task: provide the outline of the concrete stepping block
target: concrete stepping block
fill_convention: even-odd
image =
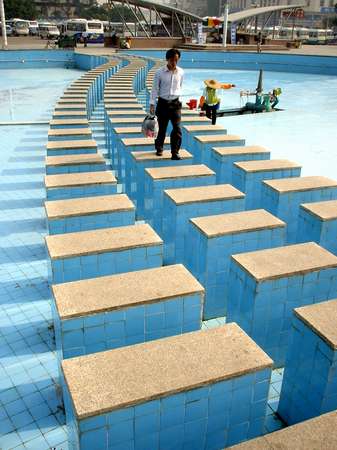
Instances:
[[[217,183],[232,183],[233,163],[240,161],[263,160],[270,160],[270,151],[261,146],[252,145],[250,146],[243,146],[221,147],[213,147],[211,151],[210,166],[217,174]]]
[[[185,187],[203,186],[215,184],[215,173],[205,165],[186,165],[178,166],[173,162],[172,166],[165,167],[145,168],[144,187],[144,218],[149,221],[156,230],[161,234],[162,226],[163,202],[163,193],[165,189],[171,189]]]
[[[183,263],[185,260],[185,242],[189,237],[188,231],[189,219],[195,217],[215,215],[244,210],[245,202],[245,195],[231,185],[225,184],[223,185],[213,185],[189,188],[169,189],[164,191],[163,202],[162,233],[164,244],[164,264]]]
[[[329,201],[300,204],[297,235],[297,241],[299,242],[314,241],[331,252],[337,255],[337,200],[331,200]]]
[[[77,128],[88,128],[90,122],[86,119],[53,119],[49,121],[50,129],[58,129]]]
[[[113,195],[90,197],[62,200],[45,201],[45,208],[48,226],[49,234],[62,234],[72,232],[92,230],[102,228],[119,227],[125,225],[131,225],[135,223],[135,207],[128,197],[123,193],[118,195]]]
[[[249,440],[233,447],[228,448],[228,450],[272,450],[278,448],[285,450],[307,450],[315,447],[318,448],[335,449],[337,446],[337,434],[336,430],[337,412],[335,411],[330,413],[324,414],[318,417],[283,429],[272,433],[267,434],[263,437]]]
[[[72,97],[68,97],[64,98],[62,97],[58,99],[58,103],[59,105],[64,104],[75,104],[86,105],[86,98],[84,97],[80,98]]]
[[[204,314],[204,320],[225,316],[228,310],[229,294],[228,290],[229,272],[232,255],[236,253],[247,252],[284,245],[285,239],[285,223],[261,208],[261,210],[243,211],[200,217],[191,217],[186,233],[189,238],[185,240],[184,257],[186,266],[204,286],[206,291],[205,297]]]
[[[120,181],[125,182],[126,171],[129,170],[130,157],[129,157],[131,152],[140,151],[155,151],[155,138],[141,137],[139,138],[128,138],[116,139],[114,147],[116,154],[113,159],[117,161],[117,172],[119,176]],[[168,148],[170,144],[170,138],[166,137],[164,141],[164,148]]]
[[[135,203],[137,207],[136,213],[138,219],[144,218],[144,174],[145,168],[172,166],[171,154],[171,150],[164,150],[163,155],[159,157],[152,151],[147,151],[145,152],[141,151],[131,152],[130,154],[128,163],[126,167],[125,184],[125,189],[129,196]],[[181,158],[179,161],[175,161],[175,165],[179,166],[184,165],[190,165],[193,161],[193,156],[188,151],[181,149],[179,153]]]
[[[67,129],[49,129],[48,132],[48,140],[51,141],[77,140],[81,140],[90,139],[92,138],[92,132],[90,128],[69,128]]]
[[[62,362],[64,400],[70,433],[78,447],[85,448],[94,440],[97,446],[106,449],[116,444],[125,449],[128,441],[135,442],[135,448],[153,449],[186,448],[200,449],[200,442],[205,442],[205,448],[212,448],[211,444],[217,443],[216,448],[222,448],[246,439],[249,431],[267,406],[267,396],[272,360],[235,324],[229,324],[220,328],[189,333],[96,354],[69,359]],[[233,415],[238,419],[229,421],[227,417]]]
[[[140,108],[133,109],[129,109],[111,110],[106,111],[108,117],[137,117],[141,116],[144,120],[146,113],[142,108],[141,106]]]
[[[184,125],[182,128],[182,136],[183,144],[192,151],[194,146],[194,137],[198,135],[209,135],[207,134],[215,135],[219,135],[219,134],[223,135],[227,133],[226,129],[220,125],[213,125],[207,122],[203,123],[200,125]]]
[[[301,174],[301,166],[294,162],[282,159],[276,160],[259,160],[235,162],[233,166],[232,179],[232,184],[246,194],[246,209],[253,209],[263,207],[261,196],[262,186],[262,181],[270,179],[277,179],[295,177],[299,177]]]
[[[321,201],[325,201],[337,199],[337,181],[328,178],[317,176],[306,176],[308,177],[289,178],[274,180],[267,180],[262,182],[262,192],[261,197],[264,207],[272,213],[278,216],[287,223],[287,243],[295,243],[297,239],[298,230],[299,210],[302,203]]]
[[[70,173],[54,175],[45,175],[46,198],[50,200],[57,200],[71,198],[75,198],[113,194],[115,194],[117,189],[117,181],[111,171],[103,171],[99,172],[92,172]]]
[[[133,225],[54,235],[45,237],[48,253],[50,258],[51,280],[54,284],[96,277],[162,266],[162,240],[147,223],[141,225]]]
[[[104,100],[105,102],[116,103],[132,103],[137,100],[137,97],[134,95],[121,95],[105,93],[104,96]]]
[[[87,107],[86,102],[83,102],[79,104],[78,103],[72,104],[56,104],[54,109],[56,110],[54,111],[86,111]]]
[[[199,163],[203,163],[209,166],[211,157],[211,151],[213,147],[221,146],[222,147],[226,147],[245,146],[245,140],[239,136],[235,135],[219,134],[213,134],[211,135],[198,135],[194,137],[192,148],[192,151],[195,157],[195,162]]]
[[[285,421],[291,425],[337,409],[337,374],[336,370],[337,352],[337,299],[294,309],[294,315],[291,336],[291,345],[288,350],[278,412]]]
[[[76,140],[52,141],[48,142],[46,146],[47,152],[47,156],[67,155],[72,154],[78,154],[97,153],[97,144],[95,140],[89,139],[84,140]]]
[[[46,172],[47,175],[67,173],[89,172],[93,172],[102,171],[106,170],[106,163],[104,157],[99,153],[94,153],[92,154],[66,155],[62,156],[51,156],[45,158]]]
[[[54,111],[52,117],[54,119],[83,119],[87,118],[87,112],[85,111],[78,111],[74,110],[72,111],[68,111],[62,110],[64,111]]]
[[[198,330],[201,328],[202,305],[204,289],[192,275],[181,265],[175,265],[137,271],[51,286],[55,302],[53,310],[53,315],[56,332],[57,347],[61,350],[59,357],[60,360],[148,341]]]
[[[337,257],[315,243],[305,243],[247,253],[232,255],[228,291],[227,320],[237,322],[274,360],[276,367],[284,366],[286,361],[286,355],[290,341],[290,334],[292,321],[293,309],[309,304],[318,303],[337,296]]]
[[[108,111],[109,112],[115,110],[119,111],[122,110],[139,110],[139,109],[143,110],[143,106],[139,103],[115,103],[105,102],[104,106],[107,112]]]

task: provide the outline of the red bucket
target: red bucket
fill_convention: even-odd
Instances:
[[[187,106],[188,106],[190,110],[196,109],[197,107],[197,99],[191,99],[189,100],[191,101],[187,102]]]

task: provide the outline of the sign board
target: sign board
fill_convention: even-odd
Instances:
[[[204,40],[203,37],[203,25],[202,23],[198,23],[197,26],[197,44],[201,45],[201,43],[202,45]]]
[[[335,7],[321,7],[320,10],[321,13],[329,14],[334,13],[336,12]]]
[[[235,45],[237,43],[236,38],[236,26],[237,25],[233,24],[231,26],[231,44]]]

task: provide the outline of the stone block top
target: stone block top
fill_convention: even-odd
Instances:
[[[128,125],[135,124],[142,124],[144,119],[144,117],[134,117],[126,118],[128,117],[123,117],[117,118],[119,117],[113,117],[109,116],[110,123],[112,124],[116,123],[125,124],[130,124]],[[144,113],[143,114],[144,116]]]
[[[50,126],[57,125],[89,125],[89,123],[87,119],[53,119],[49,121]]]
[[[76,86],[69,86],[64,92],[64,93],[79,92],[87,93],[89,91],[90,87]]]
[[[186,116],[186,115],[181,117],[181,121],[182,123],[186,122],[193,123],[210,123],[210,119],[204,116]]]
[[[272,279],[300,275],[319,270],[337,267],[337,257],[314,242],[280,247],[235,255],[231,256],[240,266],[259,282]]]
[[[56,104],[55,106],[55,110],[74,110],[86,110],[86,102],[84,102],[80,104]]]
[[[59,98],[62,99],[69,99],[73,98],[76,99],[80,99],[82,101],[86,99],[88,94],[84,93],[65,93]]]
[[[105,162],[104,157],[99,153],[95,153],[91,154],[68,155],[52,156],[46,156],[45,161],[46,166],[61,166],[70,165],[93,164],[101,164]]]
[[[213,147],[212,150],[216,153],[221,156],[237,155],[254,154],[259,154],[261,153],[266,154],[270,154],[270,151],[261,146],[251,145],[249,146],[243,146],[221,147]]]
[[[201,143],[217,143],[235,141],[242,140],[241,136],[235,135],[230,135],[224,134],[222,135],[208,135],[194,136],[194,139]]]
[[[127,115],[142,116],[144,120],[145,115],[145,111],[142,109],[138,110],[138,109],[131,110],[133,109],[128,110],[126,109],[124,110],[121,109],[117,110],[108,110],[107,112],[108,116],[118,116]]]
[[[66,218],[85,215],[102,214],[123,211],[131,211],[136,208],[126,194],[117,194],[115,195],[110,195],[90,197],[70,199],[50,201],[45,201],[45,205],[46,215],[49,220],[56,219]]]
[[[305,177],[295,177],[287,178],[272,180],[266,180],[262,182],[268,186],[279,193],[300,192],[310,190],[329,188],[333,187],[337,187],[337,181],[321,176],[307,176]]]
[[[331,201],[327,201],[308,203],[302,204],[301,207],[318,217],[320,220],[325,221],[330,220],[337,219],[337,200],[329,200]]]
[[[162,160],[171,160],[171,151],[169,150],[164,150],[162,156],[157,156],[155,152],[154,151],[150,151],[142,152],[143,151],[135,152],[131,152],[132,157],[138,162],[145,162],[151,160],[159,161]],[[179,156],[183,159],[189,159],[193,157],[193,155],[186,150],[182,149],[179,152]]]
[[[337,410],[329,413],[323,414],[313,419],[308,420],[272,433],[267,434],[263,437],[247,441],[232,447],[228,447],[227,450],[316,450],[335,450],[337,447]]]
[[[129,102],[131,99],[131,101],[136,100],[136,96],[134,94],[130,93],[121,94],[115,93],[111,93],[108,89],[104,94],[104,98],[111,99],[115,99],[121,101],[125,100],[125,101]]]
[[[92,148],[97,148],[97,144],[95,140],[87,139],[89,140],[73,140],[65,141],[67,140],[61,141],[52,141],[48,142],[46,147],[48,151],[49,150],[70,149]]]
[[[180,166],[174,165],[167,167],[149,168],[145,168],[145,172],[147,172],[153,180],[161,180],[179,178],[186,177],[184,178],[193,177],[213,176],[216,173],[203,164],[197,165],[192,165],[188,165]]]
[[[115,127],[114,130],[115,133],[118,134],[126,134],[124,133],[133,134],[137,134],[142,133],[142,131],[141,127]]]
[[[143,107],[141,104],[137,103],[125,103],[111,102],[111,100],[107,100],[109,101],[105,101],[105,108],[108,109],[112,110],[117,109],[128,109],[128,108],[133,110],[136,109],[143,109]]]
[[[69,258],[101,253],[120,251],[127,250],[132,248],[148,246],[153,246],[162,244],[162,240],[148,224],[139,224],[126,226],[85,231],[63,234],[46,236],[45,239],[49,254],[51,259],[58,259]]]
[[[116,179],[111,171],[98,171],[94,172],[89,172],[71,173],[51,175],[45,175],[45,184],[46,188],[57,188],[81,186],[94,184],[117,183]]]
[[[105,91],[106,92],[118,94],[117,93],[123,94],[123,98],[124,96],[124,94],[133,94],[134,92],[132,88],[121,87],[119,90],[117,87],[114,87],[110,88],[106,88]]]
[[[71,111],[62,111],[58,110],[53,112],[53,117],[62,117],[66,116],[73,117],[87,117],[87,112],[85,111],[75,111],[77,110]]]
[[[244,198],[245,196],[243,193],[231,185],[229,184],[216,184],[218,185],[213,185],[198,187],[171,189],[165,190],[164,194],[168,196],[175,204],[179,205],[197,202],[201,202],[218,201],[224,200]]]
[[[252,172],[262,172],[282,170],[292,169],[297,168],[301,168],[301,165],[291,161],[287,160],[280,159],[278,160],[257,160],[249,161],[235,162],[234,165],[245,172],[251,173]]]
[[[59,104],[70,104],[72,103],[81,105],[84,107],[86,107],[86,102],[84,98],[68,97],[66,98],[59,98],[58,103]]]
[[[279,227],[286,227],[285,223],[265,210],[261,209],[257,210],[243,211],[232,213],[227,213],[218,215],[199,217],[190,219],[193,224],[204,234],[209,238],[213,238],[230,234],[239,233],[250,232],[267,229],[271,229]]]
[[[66,128],[62,129],[49,129],[48,132],[48,136],[63,136],[82,135],[91,135],[92,133],[91,129],[89,128]]]
[[[127,308],[169,299],[175,297],[204,293],[204,288],[183,265],[173,265],[137,271],[62,284],[52,286],[57,309],[62,321],[72,318]]]
[[[332,349],[337,350],[337,299],[326,301],[316,304],[306,306],[294,309],[296,316],[301,320],[325,341]]]
[[[239,327],[236,323],[230,323],[218,328],[193,332],[140,344],[70,359],[62,362],[63,373],[74,405],[75,413],[78,419],[103,414],[113,410],[139,404],[236,377],[271,367],[272,361]]]
[[[155,141],[155,139],[150,137],[142,137],[138,138],[125,138],[121,139],[122,144],[127,147],[130,146],[139,146],[150,145],[154,145]],[[166,136],[164,143],[169,145],[170,141],[170,137]]]
[[[184,128],[187,132],[196,132],[201,131],[199,132],[206,131],[223,131],[225,135],[226,129],[220,125],[202,124],[204,125],[185,125]]]

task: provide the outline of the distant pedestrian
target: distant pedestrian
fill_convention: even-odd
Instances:
[[[221,83],[215,80],[204,80],[204,84],[206,85],[201,98],[200,105],[201,109],[205,111],[208,118],[212,120],[212,125],[216,125],[217,116],[217,112],[220,106],[220,99],[217,94],[217,89],[229,89],[236,86],[234,84],[228,83]]]
[[[170,136],[171,154],[171,160],[180,160],[179,151],[181,147],[182,135],[180,124],[181,124],[181,112],[182,104],[179,99],[182,88],[184,73],[183,69],[177,66],[182,53],[177,49],[169,49],[166,54],[167,65],[157,70],[154,76],[153,84],[150,101],[150,114],[157,114],[159,129],[158,135],[155,141],[156,156],[162,156],[168,123],[171,121],[172,127],[172,131]]]

